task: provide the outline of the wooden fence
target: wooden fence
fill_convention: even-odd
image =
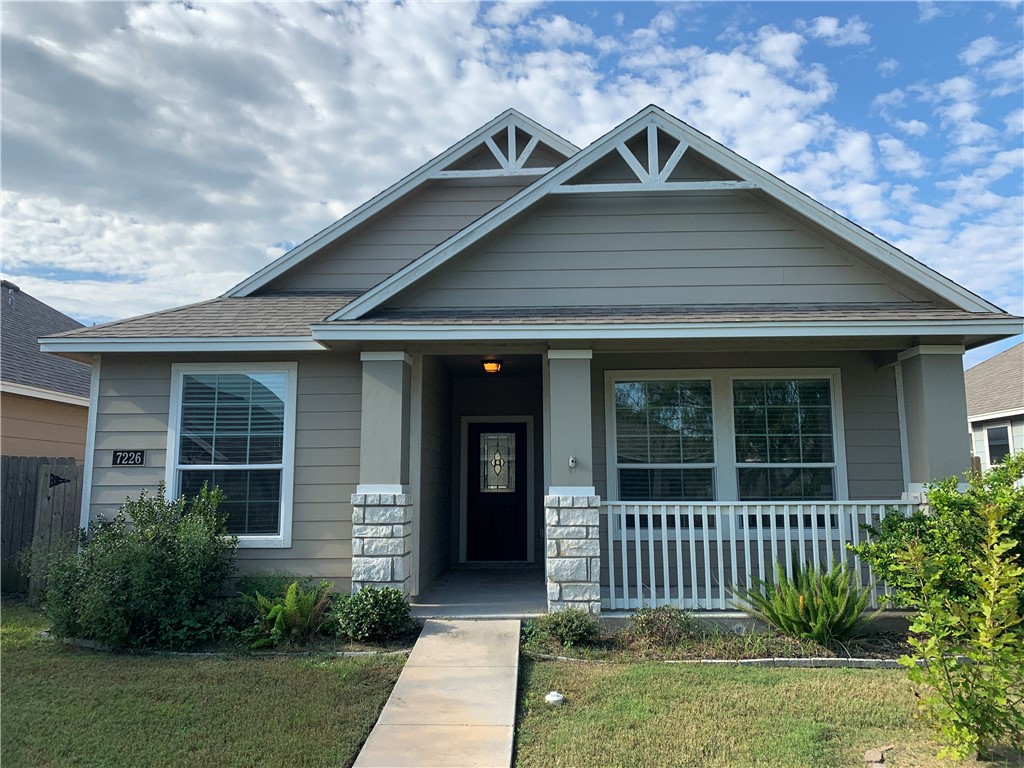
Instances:
[[[28,573],[19,565],[18,554],[35,542],[46,551],[63,537],[71,535],[79,528],[82,493],[81,470],[73,458],[22,457],[1,456],[0,461],[0,536],[2,543],[0,550],[0,589],[5,593],[26,593],[32,588]]]

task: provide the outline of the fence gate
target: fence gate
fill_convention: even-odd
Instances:
[[[72,535],[79,527],[82,491],[81,469],[72,458],[18,457],[3,456],[0,462],[0,485],[2,496],[2,558],[0,562],[0,588],[4,592],[38,592],[42,585],[30,584],[28,575],[18,568],[17,557],[19,552],[31,545],[34,540],[46,551],[64,536]]]

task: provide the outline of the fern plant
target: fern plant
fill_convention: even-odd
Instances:
[[[282,597],[268,598],[257,591],[252,599],[258,612],[255,634],[258,638],[251,644],[251,648],[274,647],[284,643],[297,644],[307,641],[322,630],[327,620],[332,601],[332,584],[324,581],[308,590],[303,590],[296,580],[290,584]]]
[[[826,647],[834,648],[856,636],[871,617],[864,619],[863,614],[870,597],[870,586],[858,590],[852,580],[852,572],[844,563],[828,571],[820,571],[809,564],[796,572],[792,580],[787,576],[782,564],[777,564],[775,584],[751,576],[753,588],[733,587],[734,593],[743,601],[735,606],[763,621],[779,631],[797,638],[813,640]]]

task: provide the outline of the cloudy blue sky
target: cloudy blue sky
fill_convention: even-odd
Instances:
[[[469,3],[262,4],[183,2],[179,3],[2,3],[2,250],[4,275],[30,293],[87,323],[107,320],[215,297],[511,105],[583,147],[650,102],[657,104],[1015,315],[1024,313],[1024,205],[1022,197],[1024,32],[1020,2],[918,3]]]

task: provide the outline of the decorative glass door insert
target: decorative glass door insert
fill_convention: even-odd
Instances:
[[[515,487],[515,434],[508,432],[494,432],[480,434],[480,492],[485,493],[515,493]]]

